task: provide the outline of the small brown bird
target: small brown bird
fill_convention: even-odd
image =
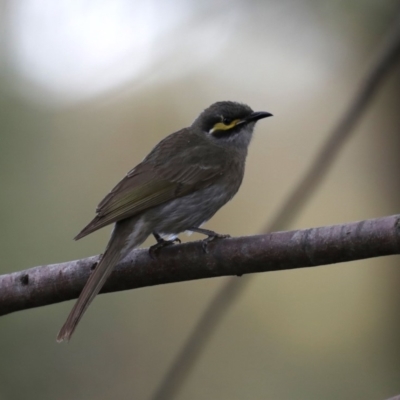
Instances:
[[[168,136],[155,146],[145,159],[129,172],[99,204],[96,211],[96,217],[74,238],[77,240],[111,223],[115,223],[108,245],[98,264],[88,280],[79,297],[57,337],[57,341],[69,340],[84,313],[94,298],[99,292],[117,263],[121,260],[132,250],[144,242],[149,235],[153,234],[158,242],[152,248],[152,252],[174,241],[162,239],[166,237],[176,238],[180,232],[189,231],[206,234],[205,244],[219,235],[212,231],[199,228],[237,193],[243,178],[248,148],[256,122],[260,119],[272,116],[267,112],[254,112],[248,105],[227,101],[221,101],[213,104],[202,112],[191,125]]]

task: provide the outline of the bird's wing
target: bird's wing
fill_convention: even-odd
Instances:
[[[76,236],[76,240],[111,223],[127,218],[147,209],[192,192],[211,183],[212,178],[222,174],[226,168],[226,163],[220,153],[221,149],[208,146],[204,149],[201,148],[207,145],[199,135],[191,135],[181,130],[171,135],[158,144],[148,156],[137,166],[129,172],[99,204],[96,211],[97,216]],[[199,154],[207,154],[207,157],[200,157]],[[218,154],[210,155],[210,151]]]

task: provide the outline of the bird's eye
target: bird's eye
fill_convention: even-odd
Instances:
[[[224,117],[223,116],[222,121],[225,125],[230,125],[232,121],[231,119]]]

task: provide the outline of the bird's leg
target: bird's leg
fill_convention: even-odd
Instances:
[[[172,240],[166,240],[161,237],[158,233],[154,232],[153,231],[153,236],[154,236],[157,242],[157,244],[160,244],[166,246],[171,245],[177,243],[181,243],[181,240],[178,238],[176,238]]]
[[[178,237],[172,240],[166,240],[161,237],[157,232],[153,232],[153,236],[154,236],[157,242],[157,243],[149,248],[149,254],[151,258],[155,259],[157,255],[158,252],[164,247],[172,245],[176,243],[181,243],[181,241]]]
[[[207,249],[208,243],[216,239],[230,238],[230,235],[223,234],[219,234],[213,231],[196,227],[192,227],[186,230],[206,235],[207,235],[207,238],[202,241],[202,247],[204,252],[207,253],[208,251]]]

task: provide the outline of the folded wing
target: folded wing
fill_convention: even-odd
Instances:
[[[96,211],[97,215],[75,238],[77,240],[109,224],[135,215],[149,208],[159,205],[177,197],[183,196],[208,185],[212,183],[213,179],[222,174],[227,167],[226,162],[222,163],[221,160],[226,159],[218,154],[222,149],[210,147],[200,135],[191,135],[182,130],[168,137],[158,144],[148,156],[136,167],[129,172],[99,204]],[[200,146],[207,146],[206,153],[202,152]],[[206,158],[199,158],[198,154],[208,154]],[[210,151],[217,154],[209,155]]]

